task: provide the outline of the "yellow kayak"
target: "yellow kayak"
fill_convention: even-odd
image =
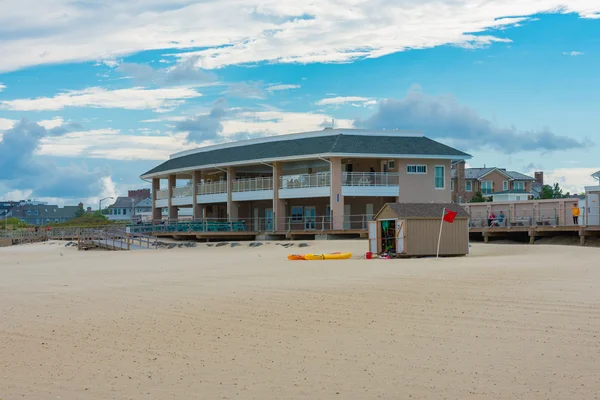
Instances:
[[[319,254],[305,254],[304,257],[305,260],[333,260],[350,259],[352,255],[352,253],[347,252],[349,253],[341,253]]]

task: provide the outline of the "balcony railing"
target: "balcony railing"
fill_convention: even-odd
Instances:
[[[159,200],[168,199],[169,195],[169,191],[166,189],[162,190],[160,190],[156,191],[156,200]]]
[[[330,174],[329,172],[321,172],[323,173],[309,174],[291,175],[287,175],[280,177],[279,185],[281,189],[293,189],[306,188],[325,187],[329,187],[331,183]]]
[[[342,176],[342,186],[399,186],[399,173],[367,172],[344,172]]]
[[[245,192],[254,191],[273,190],[273,177],[258,177],[260,178],[255,178],[239,179],[233,182],[233,192]]]
[[[207,182],[198,184],[198,195],[207,195],[227,193],[227,181],[219,181],[217,182]]]
[[[193,195],[192,190],[192,186],[186,186],[182,187],[173,187],[173,198],[177,198],[190,197]]]

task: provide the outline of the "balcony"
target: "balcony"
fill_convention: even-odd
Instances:
[[[159,207],[167,207],[168,205],[169,191],[166,189],[156,191],[155,195],[156,197],[156,206]]]
[[[287,175],[280,177],[279,186],[279,198],[283,199],[292,198],[326,197],[330,195],[331,176],[329,172],[323,172],[319,173],[311,174]]]
[[[198,191],[197,202],[201,204],[216,203],[222,203],[227,202],[227,181],[219,181],[217,182],[207,182],[198,184]]]
[[[273,177],[260,177],[256,178],[238,179],[233,182],[232,193],[232,200],[235,201],[264,200],[269,200],[273,198]]]
[[[172,187],[173,192],[172,197],[172,204],[176,206],[188,205],[193,204],[193,189],[191,185],[179,187]]]
[[[369,172],[346,172],[342,174],[342,194],[345,196],[371,196],[394,197],[399,196],[399,173]]]

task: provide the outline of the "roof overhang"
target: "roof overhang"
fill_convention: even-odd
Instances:
[[[231,162],[216,164],[198,165],[182,168],[162,171],[150,174],[145,174],[140,176],[141,179],[161,178],[171,175],[191,173],[192,171],[209,169],[224,168],[230,166],[242,166],[269,163],[283,161],[293,161],[312,160],[322,158],[338,157],[343,158],[355,157],[370,159],[374,158],[379,159],[424,159],[447,160],[453,161],[469,159],[473,157],[469,155],[460,156],[450,155],[429,155],[407,154],[375,154],[353,153],[326,153],[324,154],[315,154],[299,156],[266,158],[262,159],[246,160],[235,162]]]

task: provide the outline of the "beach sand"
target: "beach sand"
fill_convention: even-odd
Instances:
[[[367,241],[310,242],[307,249],[286,249],[271,243],[257,248],[206,247],[122,252],[81,252],[58,243],[35,244],[0,249],[0,399],[515,399],[598,399],[600,387],[600,250],[594,248],[474,244],[469,257],[441,259],[313,261],[286,261],[289,252],[353,251],[357,256],[365,253]]]

